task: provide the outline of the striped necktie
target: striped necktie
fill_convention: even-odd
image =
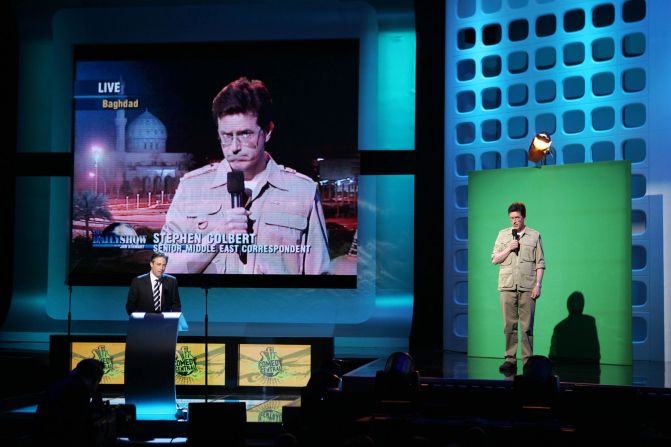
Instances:
[[[154,308],[156,312],[160,312],[161,308],[161,298],[160,293],[161,283],[160,279],[156,279],[155,284],[153,290],[153,294]]]

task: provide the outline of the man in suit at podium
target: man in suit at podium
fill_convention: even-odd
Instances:
[[[150,272],[134,278],[131,283],[126,304],[126,310],[129,315],[134,312],[148,312],[152,313],[165,312],[181,312],[181,305],[177,281],[175,277],[164,273],[168,262],[168,256],[159,252],[153,252],[150,263]]]

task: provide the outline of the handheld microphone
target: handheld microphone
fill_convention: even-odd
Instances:
[[[519,237],[518,232],[516,229],[512,229],[512,236],[514,240],[519,241]],[[519,251],[519,248],[515,250],[514,250],[517,255]]]
[[[231,196],[231,207],[234,208],[243,207],[242,198],[244,191],[244,176],[243,172],[239,171],[232,171],[227,173],[227,188],[228,192]]]
[[[227,173],[227,189],[231,197],[231,208],[243,207],[244,181],[244,174],[240,171],[232,171]],[[240,252],[239,257],[242,263],[246,265],[247,259],[247,252]]]

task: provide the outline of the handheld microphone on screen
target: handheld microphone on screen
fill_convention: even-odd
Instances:
[[[514,240],[519,241],[519,237],[518,232],[516,229],[512,229],[512,236]],[[519,249],[516,249],[515,252],[517,254]]]
[[[244,176],[243,172],[239,171],[232,171],[227,174],[227,189],[231,197],[231,207],[234,208],[242,207],[242,198],[244,191]]]
[[[227,189],[231,197],[231,208],[243,207],[244,182],[244,174],[240,171],[232,171],[227,173]],[[242,263],[246,265],[247,259],[247,252],[240,252],[239,257]]]

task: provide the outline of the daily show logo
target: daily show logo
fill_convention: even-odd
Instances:
[[[95,248],[111,248],[134,249],[142,249],[153,248],[153,245],[147,245],[147,235],[127,234],[117,234],[113,232],[106,233],[106,232],[94,229],[92,239],[92,246]]]

